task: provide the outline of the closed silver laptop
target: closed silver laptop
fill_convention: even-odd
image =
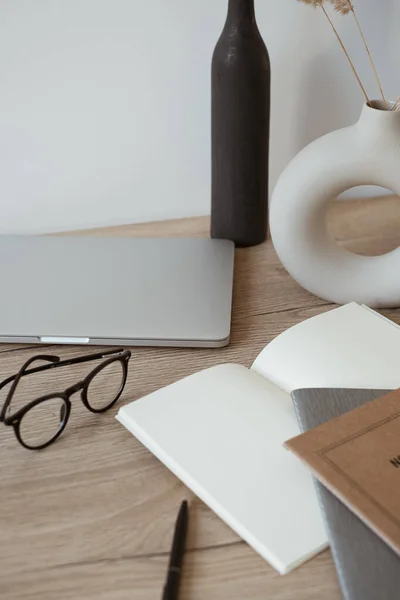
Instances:
[[[1,279],[0,310],[0,342],[20,343],[43,343],[115,345],[219,347],[229,343],[230,331],[234,258],[234,246],[230,241],[201,239],[152,239],[35,236],[0,236],[0,275]]]

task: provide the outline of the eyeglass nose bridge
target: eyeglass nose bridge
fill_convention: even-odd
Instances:
[[[81,390],[84,386],[84,381],[81,381],[67,389],[65,393],[67,396],[71,396]]]

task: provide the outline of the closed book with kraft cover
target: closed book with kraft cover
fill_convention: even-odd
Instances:
[[[337,498],[319,482],[315,481],[325,521],[333,555],[344,599],[349,600],[398,600],[400,596],[400,558],[393,550]],[[305,432],[387,394],[387,390],[345,389],[304,389],[291,392],[301,431]]]

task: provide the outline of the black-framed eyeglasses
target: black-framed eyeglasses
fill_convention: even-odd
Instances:
[[[32,450],[40,450],[55,442],[64,430],[68,422],[71,411],[71,396],[80,391],[82,404],[92,413],[103,413],[112,408],[120,397],[124,389],[128,372],[128,363],[131,356],[130,350],[118,349],[79,357],[62,361],[59,356],[41,355],[36,355],[27,360],[18,373],[4,380],[0,385],[0,390],[12,383],[0,414],[0,422],[12,427],[19,442],[26,448]],[[55,368],[84,363],[101,359],[105,359],[83,379],[62,392],[44,395],[33,400],[12,415],[10,408],[16,389],[22,377]],[[44,361],[49,364],[28,368],[37,361]]]

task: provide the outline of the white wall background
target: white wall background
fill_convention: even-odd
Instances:
[[[0,232],[44,232],[203,214],[210,212],[210,70],[211,54],[224,23],[228,0],[0,0]],[[273,89],[271,157],[271,186],[290,159],[308,142],[331,129],[349,124],[357,118],[363,100],[350,71],[321,13],[292,0],[257,0],[258,22],[271,56]],[[388,96],[395,99],[400,93],[400,3],[396,0],[355,0]],[[378,96],[351,19],[335,16],[372,96]]]

